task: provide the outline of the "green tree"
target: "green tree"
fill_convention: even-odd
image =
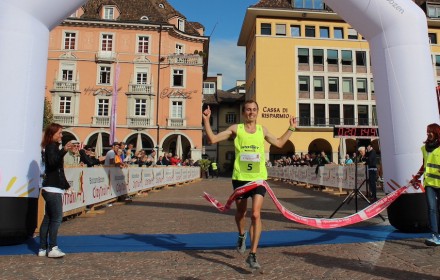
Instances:
[[[53,115],[51,103],[45,96],[44,103],[44,107],[43,124],[43,130],[51,123],[53,122]]]
[[[198,159],[199,165],[203,171],[208,171],[209,167],[211,163],[212,162],[208,159],[200,159],[199,160]]]

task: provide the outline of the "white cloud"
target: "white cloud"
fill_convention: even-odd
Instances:
[[[237,80],[245,80],[245,47],[241,47],[237,46],[237,42],[230,40],[220,40],[216,41],[210,41],[210,48],[208,68],[208,76],[216,76],[219,72],[223,77],[223,90],[227,90],[235,86]]]

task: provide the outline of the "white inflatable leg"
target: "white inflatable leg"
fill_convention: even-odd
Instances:
[[[0,82],[2,86],[0,108],[0,120],[3,134],[0,138],[0,187],[0,236],[5,237],[12,236],[19,237],[25,230],[32,231],[30,227],[34,226],[33,215],[36,221],[36,210],[33,214],[35,202],[29,203],[38,197],[40,152],[39,144],[42,136],[43,106],[45,87],[49,34],[50,30],[60,23],[63,19],[76,10],[86,0],[0,0]]]

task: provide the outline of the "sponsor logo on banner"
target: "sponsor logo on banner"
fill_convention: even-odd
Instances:
[[[129,168],[129,176],[128,174],[129,180],[128,184],[129,186],[129,190],[130,192],[134,192],[139,191],[143,189],[142,180],[142,172],[141,168]]]
[[[347,168],[346,168],[343,166],[338,166],[337,171],[337,186],[340,190],[341,192],[344,187],[344,185],[347,179]]]
[[[116,196],[120,196],[129,193],[129,174],[128,169],[115,168],[111,168],[110,171],[110,183],[113,189]]]
[[[182,178],[180,179],[183,181],[187,181],[188,179],[188,172],[190,171],[188,166],[187,168],[186,166],[186,168],[181,169]]]
[[[324,184],[325,184],[332,187],[337,187],[338,185],[338,167],[340,167],[336,165],[332,165],[324,168],[327,169],[328,169],[328,178],[326,179],[324,179]]]
[[[69,211],[83,206],[85,201],[84,197],[83,184],[82,180],[83,178],[83,173],[82,168],[66,168],[66,172],[68,170],[65,175],[68,182],[70,186],[70,191],[64,193],[62,197],[63,207],[63,211]]]
[[[65,212],[73,210],[81,207],[84,206],[84,202],[83,204],[84,198],[84,193],[80,192],[81,193],[69,192],[70,193],[67,192],[62,195],[63,206],[63,211]]]
[[[175,169],[174,172],[174,180],[176,181],[180,181],[182,178],[182,169],[178,168],[180,169]]]
[[[200,167],[197,167],[194,171],[193,169],[193,174],[192,178],[200,178]]]
[[[154,172],[154,176],[155,184],[162,184],[164,181],[164,172],[163,168],[155,168]]]
[[[153,169],[149,168],[143,168],[142,171],[142,184],[144,189],[152,188],[154,184],[154,174]]]
[[[116,197],[114,193],[110,184],[109,175],[109,168],[85,168],[84,171],[83,182],[84,180],[84,189],[86,204],[89,205],[104,201]]]
[[[304,166],[298,168],[298,174],[297,172],[298,177],[298,181],[301,181],[306,182],[307,176],[307,172],[308,168]]]
[[[169,184],[174,182],[174,167],[167,167],[169,168],[165,168],[164,173],[165,180],[164,182],[165,184]]]

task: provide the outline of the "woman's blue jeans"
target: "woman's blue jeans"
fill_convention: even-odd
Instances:
[[[440,195],[440,188],[435,188],[427,186],[426,185],[425,191],[427,200],[428,208],[428,213],[430,224],[431,229],[433,233],[438,234],[439,232],[439,226],[438,228],[439,221],[439,217]]]
[[[57,240],[58,230],[61,224],[63,215],[62,208],[62,193],[53,193],[42,190],[42,195],[45,201],[45,214],[42,223],[40,227],[40,248],[45,249],[50,251],[53,247],[57,246]],[[49,244],[47,243],[49,238]]]

